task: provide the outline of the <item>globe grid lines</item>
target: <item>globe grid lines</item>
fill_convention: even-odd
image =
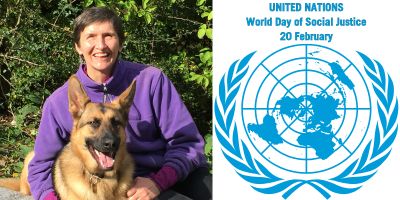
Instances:
[[[261,62],[252,73],[250,79],[256,71],[261,68],[265,69],[268,73],[258,89],[254,107],[244,107],[242,101],[242,117],[244,110],[254,110],[255,119],[257,124],[259,124],[257,115],[257,111],[263,110],[267,111],[268,115],[276,111],[281,110],[276,105],[270,108],[270,99],[272,95],[268,95],[268,102],[266,107],[264,108],[257,107],[257,100],[260,93],[261,86],[267,78],[272,77],[275,79],[276,83],[273,88],[280,84],[286,91],[285,96],[290,96],[298,98],[291,90],[301,85],[305,85],[304,101],[300,105],[305,111],[304,117],[306,122],[311,116],[313,111],[307,97],[309,94],[309,86],[318,87],[320,92],[326,93],[329,88],[334,85],[340,89],[340,87],[337,82],[338,77],[330,77],[326,74],[320,71],[309,68],[308,65],[309,61],[318,61],[322,63],[329,64],[330,62],[314,57],[309,57],[308,54],[319,53],[317,52],[308,53],[308,45],[294,45],[279,50],[271,54]],[[350,157],[358,148],[365,137],[365,133],[361,141],[354,149],[353,152],[345,145],[347,141],[353,133],[357,123],[354,123],[351,131],[347,138],[343,141],[339,142],[339,140],[336,136],[344,123],[344,119],[346,115],[346,111],[355,111],[356,115],[356,122],[360,110],[365,110],[369,111],[369,116],[367,130],[370,122],[371,114],[370,98],[368,88],[367,88],[369,104],[369,107],[359,108],[358,99],[355,89],[353,90],[356,106],[352,108],[347,108],[344,93],[339,94],[343,100],[344,107],[339,107],[334,110],[344,112],[344,115],[340,117],[342,121],[339,128],[335,132],[333,137],[338,147],[334,150],[335,152],[343,146],[349,154],[344,160],[337,164],[326,169],[310,172],[308,170],[308,161],[319,159],[318,157],[312,158],[308,158],[308,147],[296,145],[296,147],[303,148],[305,149],[305,158],[299,158],[293,157],[282,152],[269,142],[267,147],[266,147],[260,151],[252,141],[252,144],[257,150],[267,161],[284,170],[299,173],[315,173],[331,169],[342,163]],[[264,154],[271,146],[279,153],[292,159],[305,160],[305,168],[304,172],[287,169],[283,168],[267,158]],[[265,61],[267,60],[275,54],[288,48],[297,46],[305,46],[305,57],[299,57],[287,60],[271,70],[265,65]],[[295,60],[305,60],[305,69],[291,72],[280,78],[274,75],[274,71],[280,67]],[[305,71],[305,83],[298,84],[288,89],[283,82],[283,79],[293,74]],[[329,85],[323,88],[320,86],[309,82],[309,73],[317,73],[324,76],[324,78],[328,78],[330,81]],[[350,63],[344,70],[345,72],[352,67],[354,67],[359,75],[361,75],[359,71],[351,61],[340,53],[327,47],[316,45],[311,45],[326,49],[335,53]],[[286,125],[285,129],[278,134],[281,136],[289,129],[293,131],[292,126],[296,121],[300,121],[298,113],[292,122],[287,123],[282,115],[281,116]],[[250,131],[245,128],[246,134],[250,137],[249,133]],[[307,132],[308,132],[309,128],[307,123],[305,123]],[[248,87],[249,81],[246,83],[245,90]],[[285,143],[295,146],[286,140]],[[364,78],[361,76],[365,86],[366,86]],[[272,89],[270,93],[272,93],[274,89]],[[246,95],[244,91],[243,96]]]

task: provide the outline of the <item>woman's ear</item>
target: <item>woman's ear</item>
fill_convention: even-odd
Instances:
[[[83,54],[80,48],[78,43],[74,43],[75,47],[75,49],[79,55],[82,55]]]

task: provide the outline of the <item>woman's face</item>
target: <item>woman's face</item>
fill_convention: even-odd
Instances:
[[[100,72],[104,74],[111,75],[113,67],[116,61],[118,56],[118,52],[122,50],[120,43],[119,38],[111,22],[109,20],[104,22],[95,22],[86,26],[80,34],[79,44],[75,44],[76,51],[81,55],[83,55],[88,71],[95,71]]]

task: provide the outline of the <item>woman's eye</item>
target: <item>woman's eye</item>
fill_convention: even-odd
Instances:
[[[86,37],[85,40],[90,43],[94,41],[94,36],[90,35]]]
[[[111,40],[115,38],[115,36],[111,34],[107,35],[106,34],[105,39],[106,41]]]

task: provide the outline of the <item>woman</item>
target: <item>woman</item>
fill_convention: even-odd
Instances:
[[[76,51],[85,63],[80,65],[76,75],[84,86],[85,91],[93,102],[107,102],[112,100],[128,87],[132,80],[136,79],[136,94],[129,115],[129,123],[127,127],[127,144],[128,152],[132,154],[136,164],[134,184],[127,194],[130,199],[211,199],[211,177],[206,167],[206,160],[204,154],[204,142],[195,125],[190,115],[170,80],[157,68],[141,64],[118,60],[118,56],[121,51],[124,38],[121,20],[114,12],[106,8],[91,8],[86,10],[75,19],[73,36]],[[43,107],[43,113],[34,147],[35,155],[29,166],[29,181],[34,199],[56,199],[52,183],[51,168],[57,154],[69,140],[70,132],[72,128],[72,119],[68,111],[67,84],[64,84],[48,97]]]

